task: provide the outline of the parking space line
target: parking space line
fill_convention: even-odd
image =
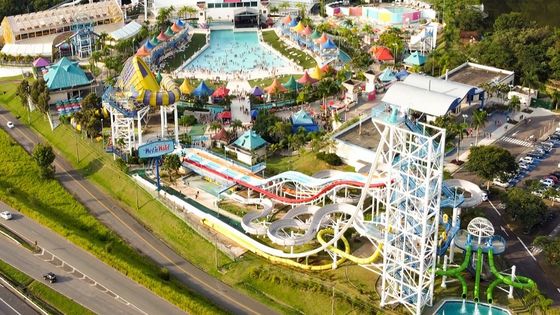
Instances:
[[[503,216],[502,215],[490,200],[488,200],[489,203],[495,211],[499,216]]]
[[[518,235],[517,238],[525,249],[527,251],[534,261],[538,261],[537,260],[535,257],[528,248],[525,244],[521,239],[521,237],[520,239]]]

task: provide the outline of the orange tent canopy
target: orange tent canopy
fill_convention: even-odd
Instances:
[[[269,94],[275,94],[281,92],[286,92],[287,90],[279,81],[277,78],[275,78],[271,85],[265,88],[264,89],[265,92]]]
[[[282,20],[282,23],[286,25],[290,23],[292,20],[291,16],[289,15],[285,16]]]
[[[150,53],[143,44],[138,50],[137,49],[136,55],[140,57],[145,57],[150,55]]]
[[[316,40],[317,43],[321,44],[325,43],[328,39],[327,35],[325,34],[327,33],[323,33],[321,37],[317,39]]]

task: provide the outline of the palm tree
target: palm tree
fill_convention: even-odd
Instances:
[[[222,124],[221,123],[217,121],[214,121],[210,124],[209,129],[209,130],[214,132],[215,133],[222,128]]]
[[[508,103],[508,109],[514,113],[517,111],[519,111],[521,107],[521,103],[519,97],[515,95],[513,96],[512,96]]]
[[[243,127],[243,126],[242,122],[238,119],[236,119],[232,121],[230,125],[232,129],[235,136],[236,137],[238,136],[237,131]]]
[[[280,11],[281,9],[284,13],[289,7],[290,9],[290,5],[289,3],[285,1],[286,2],[283,2],[279,5]]]
[[[447,127],[449,133],[455,134],[457,138],[457,156],[456,160],[459,161],[460,151],[461,142],[468,126],[466,123],[454,123],[456,124],[452,124]]]
[[[282,139],[289,135],[290,131],[290,125],[282,121],[276,121],[275,124],[269,127],[268,133],[275,138],[278,142]]]
[[[478,140],[479,130],[480,128],[485,126],[487,118],[487,112],[483,110],[474,110],[472,116],[472,124],[475,129],[476,129],[475,144],[478,144]]]

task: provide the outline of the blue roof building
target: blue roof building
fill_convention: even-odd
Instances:
[[[290,118],[292,125],[292,133],[293,133],[297,132],[300,127],[304,128],[306,131],[310,132],[314,132],[319,131],[319,128],[309,113],[308,113],[302,109],[301,110],[293,114]]]
[[[47,86],[50,91],[68,89],[91,84],[93,80],[79,67],[78,63],[67,58],[65,56],[56,63],[48,67],[48,72],[44,76]]]
[[[421,66],[425,64],[426,60],[426,56],[423,55],[418,53],[419,52],[415,51],[403,60],[406,65],[411,66]]]
[[[249,165],[253,165],[261,161],[261,159],[266,153],[266,147],[269,143],[262,138],[262,137],[252,130],[248,130],[243,134],[228,147],[230,151],[235,151],[237,155],[238,160]]]

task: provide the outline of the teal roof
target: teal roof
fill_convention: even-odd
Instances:
[[[291,118],[292,122],[292,124],[297,125],[309,125],[314,124],[312,117],[305,111],[302,108],[301,110],[293,114]]]
[[[267,144],[267,142],[253,130],[248,130],[233,143],[234,145],[239,147],[248,151],[252,151],[257,149]]]
[[[56,63],[48,67],[48,72],[44,76],[47,86],[49,90],[54,90],[70,88],[89,84],[91,81],[77,63],[65,57],[64,57]]]
[[[425,56],[420,54],[416,51],[417,52],[414,52],[406,58],[404,59],[404,63],[409,64],[407,65],[419,66],[423,65],[426,61],[426,57]]]
[[[391,81],[396,80],[396,78],[395,74],[390,68],[386,68],[379,76],[379,79],[383,82],[387,82]]]

